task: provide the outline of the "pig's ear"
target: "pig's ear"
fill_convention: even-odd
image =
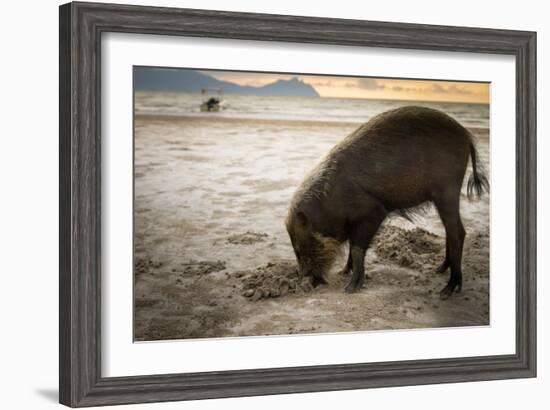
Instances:
[[[304,212],[300,211],[297,214],[297,220],[300,226],[304,228],[307,228],[309,225],[309,221],[307,217]]]

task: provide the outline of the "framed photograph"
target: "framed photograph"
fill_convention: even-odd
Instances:
[[[536,33],[519,31],[71,2],[60,7],[60,403],[73,407],[536,377]]]

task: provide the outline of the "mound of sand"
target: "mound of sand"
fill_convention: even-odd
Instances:
[[[424,273],[433,271],[438,264],[443,261],[445,248],[444,243],[444,239],[418,227],[412,230],[407,230],[389,225],[382,227],[373,240],[370,249],[374,250],[379,260],[385,262],[416,270]]]
[[[301,277],[294,262],[283,261],[276,263],[269,263],[252,271],[243,271],[237,272],[233,275],[240,279],[242,284],[242,295],[252,301],[256,301],[267,298],[275,298],[289,294],[301,294],[313,291],[311,278]]]

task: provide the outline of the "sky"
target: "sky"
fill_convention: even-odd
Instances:
[[[481,83],[446,81],[385,79],[381,78],[323,76],[311,75],[255,73],[251,72],[201,71],[220,80],[235,82],[240,85],[259,86],[274,82],[279,79],[289,79],[293,77],[297,77],[314,87],[322,97],[359,98],[422,101],[489,103],[489,83]]]

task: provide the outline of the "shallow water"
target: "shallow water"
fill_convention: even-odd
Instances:
[[[453,117],[466,127],[489,128],[489,105],[442,102],[406,101],[330,98],[235,95],[227,95],[223,97],[226,109],[217,113],[200,113],[200,103],[203,97],[199,94],[159,92],[142,92],[136,92],[135,99],[135,114],[148,114],[188,116],[192,115],[207,118],[233,118],[320,121],[361,123],[365,122],[378,113],[405,105],[418,105],[438,109]]]

